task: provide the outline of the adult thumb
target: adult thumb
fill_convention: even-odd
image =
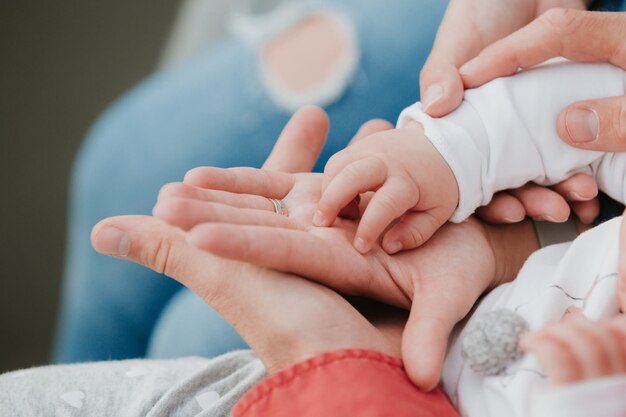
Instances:
[[[462,103],[464,89],[462,80],[457,68],[453,65],[445,60],[434,57],[429,57],[420,74],[421,101],[426,113],[433,117],[442,117],[456,109]]]
[[[424,391],[429,391],[435,388],[439,382],[449,336],[454,326],[458,320],[456,312],[449,304],[437,297],[415,298],[402,338],[402,355],[406,372],[414,384]]]
[[[584,101],[572,104],[561,112],[558,119],[558,133],[563,140],[573,146],[584,149],[609,152],[619,152],[626,151],[626,96]]]

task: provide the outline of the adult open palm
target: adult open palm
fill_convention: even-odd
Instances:
[[[335,291],[306,279],[253,265],[219,258],[191,244],[186,232],[160,219],[149,216],[120,216],[105,219],[95,226],[92,233],[92,243],[97,252],[138,263],[175,279],[192,290],[236,328],[262,360],[271,373],[307,358],[332,350],[348,348],[371,349],[397,357],[400,353],[400,331],[406,316],[378,308],[366,317]],[[309,170],[322,148],[328,121],[320,110],[308,108],[298,112],[278,142],[267,162],[266,168],[281,171]],[[298,157],[291,156],[292,152],[298,152]]]
[[[316,228],[311,223],[320,195],[322,178],[320,174],[302,173],[292,174],[242,168],[229,169],[199,168],[187,174],[184,184],[166,186],[154,210],[155,215],[189,231],[189,239],[198,247],[220,257],[243,261],[304,276],[348,295],[366,296],[411,310],[404,334],[402,352],[408,374],[415,383],[425,389],[431,389],[437,384],[448,338],[453,326],[467,314],[482,293],[501,279],[514,276],[515,270],[505,271],[498,266],[494,247],[501,247],[500,234],[507,228],[522,227],[518,225],[501,228],[484,225],[474,218],[459,225],[447,224],[421,248],[389,256],[378,243],[366,256],[357,252],[352,244],[358,220],[340,217],[331,228]],[[282,199],[289,209],[289,217],[274,213],[268,198]],[[391,126],[381,122],[374,122],[364,127],[356,138]]]

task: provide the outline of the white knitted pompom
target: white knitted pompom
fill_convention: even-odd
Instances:
[[[522,317],[513,311],[504,309],[499,309],[487,313],[477,319],[465,330],[462,342],[462,356],[467,362],[472,370],[477,373],[488,376],[498,375],[504,371],[507,366],[519,358],[522,353],[519,347],[519,340],[521,335],[528,331],[528,325]]]

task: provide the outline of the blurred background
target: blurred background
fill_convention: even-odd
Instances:
[[[1,0],[0,5],[0,178],[0,373],[11,369],[47,363],[57,310],[63,263],[66,216],[67,185],[73,159],[86,132],[99,113],[118,96],[161,65],[183,59],[195,48],[207,43],[222,31],[230,0],[188,0],[181,10],[181,0],[137,1],[110,0],[105,2],[70,0],[59,2],[24,0]],[[180,29],[181,22],[203,19],[192,34]],[[198,7],[211,9],[202,13],[195,13]]]

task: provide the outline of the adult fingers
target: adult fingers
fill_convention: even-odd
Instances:
[[[577,173],[566,180],[552,187],[552,189],[568,201],[573,212],[580,220],[584,224],[591,224],[599,214],[599,202],[597,198],[598,190],[597,183],[593,177],[584,173]]]
[[[567,143],[578,148],[609,152],[621,152],[626,151],[626,96],[584,101],[570,105],[559,114],[557,125],[559,136]],[[626,26],[626,19],[623,24]]]
[[[446,60],[433,55],[425,64],[420,74],[421,100],[425,112],[434,117],[441,117],[449,113],[459,106],[463,99],[463,93],[464,89],[463,82],[456,66]]]
[[[476,210],[477,215],[484,220],[493,223],[516,223],[522,221],[526,215],[526,211],[522,203],[517,198],[506,192],[500,192],[495,194],[491,201],[488,205],[480,207]]]
[[[334,221],[341,209],[348,205],[359,194],[377,189],[384,183],[387,178],[387,167],[380,159],[373,157],[366,157],[347,164],[344,168],[340,169],[338,173],[330,179],[322,194],[318,203],[318,209],[312,222],[317,226],[330,226]]]
[[[199,187],[209,189],[226,191],[234,193],[238,193],[258,195],[270,198],[282,199],[292,189],[294,182],[294,176],[291,174],[244,167],[238,168],[230,168],[226,169],[213,167],[198,167],[187,172],[184,179],[184,183]]]
[[[523,205],[528,216],[554,222],[564,222],[569,218],[570,212],[570,208],[565,199],[555,192],[544,187],[539,186],[535,184],[530,183],[509,192],[518,199]]]
[[[309,172],[316,162],[323,148],[329,129],[329,119],[324,110],[315,106],[306,106],[296,112],[285,126],[272,151],[262,167],[266,170],[288,172]]]
[[[509,1],[485,2],[478,7],[475,1],[451,1],[436,36],[433,48],[420,74],[421,99],[427,113],[434,117],[440,117],[454,110],[462,102],[464,86],[457,68],[477,55],[488,44],[511,33],[532,19],[533,7],[530,2]]]
[[[568,201],[573,202],[577,202],[589,201],[598,195],[598,188],[595,179],[590,175],[583,173],[578,173],[554,186],[553,189],[555,191]]]
[[[402,356],[408,376],[420,389],[427,391],[434,389],[439,382],[443,362],[449,336],[454,326],[459,319],[457,311],[452,307],[454,303],[442,302],[441,295],[433,295],[425,294],[421,296],[414,296],[410,314],[403,334],[402,345]]]
[[[203,224],[196,227],[189,232],[189,240],[197,247],[220,257],[247,262],[285,272],[289,272],[308,277],[318,282],[349,294],[357,295],[363,291],[358,281],[371,274],[368,263],[348,245],[342,244],[333,245],[321,241],[319,237],[309,232],[261,226],[243,226],[224,224]]]
[[[623,41],[626,37],[626,14],[620,13],[591,12],[569,9],[555,9],[547,11],[523,28],[485,48],[478,56],[461,67],[460,72],[466,87],[471,88],[481,85],[495,78],[516,73],[519,68],[528,68],[553,57],[560,56],[576,61],[586,62],[595,61],[609,62],[626,69],[626,49],[623,45]]]
[[[194,199],[180,198],[172,198],[159,201],[153,209],[153,215],[185,230],[188,230],[199,224],[209,222],[218,222],[234,224],[245,224],[298,229],[298,224],[288,217],[270,211],[247,208],[239,208],[224,204],[200,201]]]
[[[96,251],[103,254],[133,261],[144,266],[178,280],[199,294],[206,294],[214,292],[219,282],[205,278],[214,276],[219,277],[223,271],[218,270],[223,264],[219,262],[206,262],[208,256],[202,256],[202,252],[188,243],[184,231],[168,224],[161,220],[150,216],[122,216],[104,219],[93,228],[91,235],[91,242]]]
[[[575,202],[570,203],[573,212],[584,225],[591,225],[594,221],[600,214],[600,204],[598,198],[595,198],[589,201]]]
[[[354,246],[361,253],[367,253],[378,238],[391,223],[416,205],[419,200],[419,193],[412,191],[415,187],[404,178],[393,176],[388,178],[382,186],[375,192],[361,218],[355,237]],[[410,230],[427,239],[432,234],[430,225],[415,216],[411,224],[414,228]],[[394,241],[390,244],[403,243],[406,249],[411,249],[420,245],[423,241],[416,239],[417,246],[412,246],[407,236],[402,235],[398,237],[400,242]],[[391,254],[397,252],[403,248],[390,247]],[[415,227],[420,227],[420,230],[415,230]]]
[[[259,210],[273,211],[274,207],[270,201],[265,197],[247,194],[240,194],[217,190],[209,190],[182,183],[171,183],[161,187],[157,198],[157,202],[164,200],[182,198],[224,204],[234,207],[245,208],[251,208]]]

